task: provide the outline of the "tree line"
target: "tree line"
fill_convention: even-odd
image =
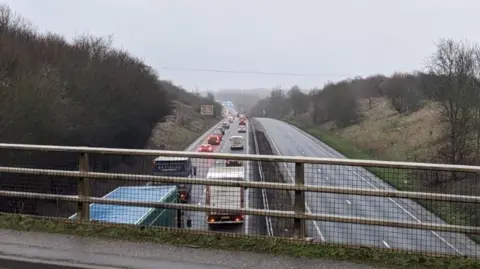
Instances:
[[[58,34],[39,34],[28,21],[13,13],[7,6],[0,6],[0,139],[4,143],[49,144],[57,145],[88,146],[128,148],[143,148],[149,139],[151,130],[156,123],[165,119],[173,111],[172,100],[183,102],[200,110],[200,105],[215,102],[188,92],[167,81],[161,81],[155,71],[139,59],[122,50],[112,48],[112,39],[87,36],[81,36],[70,42]],[[51,154],[47,156],[43,153],[12,151],[1,151],[0,162],[4,165],[17,165],[50,168],[78,168],[78,157],[74,154]],[[37,177],[6,174],[1,173],[0,178],[1,189],[24,190],[30,188],[39,192],[48,192],[61,186],[61,193],[76,193],[76,182],[60,179],[41,180]],[[91,163],[97,170],[107,171],[112,167],[125,161],[125,157],[92,156]],[[0,211],[18,211],[15,200],[0,198]],[[38,213],[34,201],[27,206],[21,201],[21,207],[28,213]]]
[[[441,123],[444,128],[444,140],[437,153],[436,161],[454,164],[477,164],[480,156],[480,49],[478,45],[463,41],[459,42],[448,39],[442,39],[437,43],[436,50],[430,57],[424,71],[408,73],[396,73],[391,76],[387,76],[379,74],[366,77],[358,77],[337,82],[328,82],[323,87],[305,91],[296,86],[288,90],[278,89],[273,89],[269,97],[261,100],[250,110],[251,116],[264,116],[282,119],[301,116],[311,124],[317,125],[331,121],[338,128],[343,128],[357,123],[362,120],[362,116],[359,112],[359,101],[365,101],[371,110],[374,98],[382,97],[387,99],[393,109],[402,114],[407,114],[417,111],[429,103],[434,102],[439,105],[441,112]]]

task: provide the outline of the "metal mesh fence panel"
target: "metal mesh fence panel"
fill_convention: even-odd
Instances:
[[[479,196],[478,175],[477,171],[465,172],[428,168],[421,169],[393,163],[388,167],[363,167],[341,164],[341,160],[312,159],[308,161],[297,158],[297,164],[285,158],[273,161],[265,156],[278,154],[263,129],[249,126],[246,132],[239,132],[238,126],[232,126],[220,137],[218,129],[195,143],[187,150],[206,153],[201,156],[178,154],[174,157],[164,155],[142,156],[89,153],[85,155],[74,153],[5,150],[3,167],[18,167],[16,171],[5,169],[0,174],[1,199],[0,208],[2,212],[77,220],[81,217],[80,203],[72,200],[88,198],[89,221],[117,225],[136,225],[145,228],[168,228],[201,233],[221,232],[234,236],[256,235],[306,239],[310,242],[328,243],[454,255],[479,256],[478,235],[447,231],[437,231],[434,227],[404,228],[411,224],[435,224],[480,227],[480,205],[474,198]],[[32,172],[31,168],[89,172],[90,174],[63,174]],[[210,153],[230,153],[229,158],[216,158]],[[456,201],[449,195],[463,195],[462,201]],[[246,157],[245,154],[261,154],[263,158]],[[265,184],[260,187],[245,187],[249,183]],[[268,184],[282,186],[281,190],[268,188]],[[409,194],[396,192],[396,190],[414,192]],[[217,182],[229,182],[225,187]],[[28,163],[29,157],[38,162]],[[239,148],[236,138],[243,142]],[[431,194],[420,197],[419,192]],[[378,194],[381,190],[392,194]],[[313,219],[299,221],[306,216]],[[52,159],[59,164],[52,166]],[[126,203],[138,203],[134,207]],[[201,210],[197,206],[210,207]],[[228,212],[218,208],[229,208]],[[101,201],[111,201],[107,205]]]

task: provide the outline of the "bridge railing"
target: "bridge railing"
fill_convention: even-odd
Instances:
[[[247,235],[285,236],[296,238],[309,238],[316,242],[405,249],[412,251],[477,256],[480,251],[475,242],[480,231],[476,216],[480,209],[480,197],[466,187],[463,194],[456,190],[439,189],[437,193],[421,191],[423,186],[434,186],[449,180],[464,180],[470,182],[477,180],[480,167],[436,164],[321,158],[166,151],[14,144],[0,144],[1,152],[23,151],[23,160],[0,166],[1,180],[0,196],[4,201],[2,210],[23,214],[47,215],[56,210],[55,216],[73,219],[80,222],[101,221],[148,226],[160,226],[194,230],[210,230]],[[154,175],[150,169],[153,159],[158,156],[191,158],[198,173],[190,177]],[[115,172],[111,166],[98,169],[94,160],[106,156],[140,156],[145,169],[134,172]],[[226,159],[247,162],[244,181],[205,178],[210,167],[223,167]],[[40,167],[36,164],[28,164],[27,157],[36,151],[48,158],[77,158],[77,170],[63,169],[56,167]],[[242,190],[242,208],[231,207],[233,194],[227,194],[214,205],[208,202],[212,194],[211,186],[235,187]],[[214,212],[236,216],[243,216],[237,225],[216,226],[209,222],[208,212]],[[192,186],[188,203],[180,203],[176,195],[172,196],[167,186]],[[143,185],[143,189],[129,188]],[[403,190],[395,190],[392,185]]]

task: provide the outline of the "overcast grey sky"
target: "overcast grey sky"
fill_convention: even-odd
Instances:
[[[321,86],[328,80],[339,80],[347,76],[368,75],[374,73],[391,73],[395,71],[407,71],[422,68],[425,58],[434,51],[436,41],[441,37],[475,41],[480,40],[479,17],[480,1],[465,0],[266,0],[77,0],[0,0],[28,19],[42,31],[56,32],[70,39],[78,34],[87,33],[103,36],[114,34],[115,46],[125,48],[134,55],[140,57],[159,71],[160,76],[188,89],[195,88],[213,90],[225,88],[270,88],[276,86],[288,87],[296,84],[305,88]],[[161,67],[267,72],[319,74],[316,76],[288,76],[193,72],[165,70]]]

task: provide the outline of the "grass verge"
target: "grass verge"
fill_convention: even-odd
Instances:
[[[374,159],[369,154],[359,149],[352,143],[343,139],[317,127],[312,127],[293,121],[285,121],[299,128],[317,138],[342,154],[351,159]],[[372,167],[368,167],[367,170],[368,170],[397,189],[408,190],[412,191],[412,183],[408,179],[408,171],[400,169],[384,169]],[[393,178],[392,175],[396,175]]]
[[[177,245],[193,245],[204,248],[251,252],[295,257],[318,258],[332,260],[342,260],[377,266],[381,268],[407,269],[441,269],[445,268],[466,269],[480,268],[480,260],[461,257],[439,257],[369,248],[350,248],[332,245],[313,244],[285,239],[248,236],[250,237],[240,236],[236,237],[217,234],[196,234],[192,236],[192,232],[146,228],[122,225],[79,224],[62,220],[50,219],[40,219],[35,217],[7,214],[0,214],[0,229],[8,229],[20,231],[29,231],[66,234],[79,236],[111,239],[136,242],[147,242]]]
[[[351,142],[334,135],[318,127],[312,127],[295,121],[285,120],[289,123],[299,128],[322,141],[345,156],[352,159],[375,159],[366,152],[359,149]],[[426,191],[420,186],[418,181],[413,180],[416,176],[410,171],[403,169],[390,169],[369,167],[364,169],[366,169],[382,180],[398,190],[405,191]],[[415,201],[446,222],[455,225],[469,225],[474,226],[476,225],[466,213],[458,205],[447,202],[437,201],[415,200]],[[474,235],[467,235],[476,242],[480,244],[480,236]]]

